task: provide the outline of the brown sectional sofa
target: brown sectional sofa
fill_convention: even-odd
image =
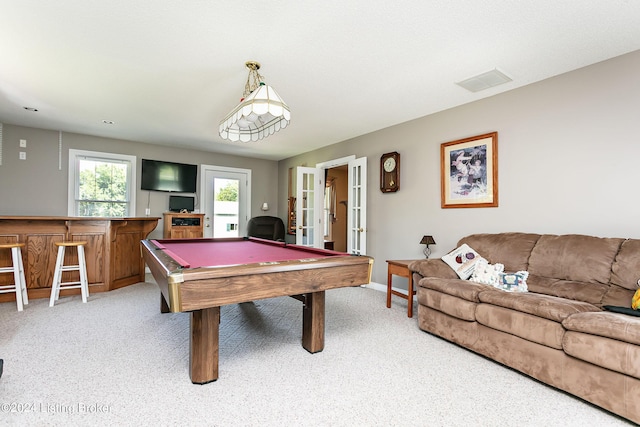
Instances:
[[[454,271],[440,259],[417,260],[409,265],[417,285],[418,323],[420,328],[524,373],[554,387],[563,390],[630,420],[640,424],[640,317],[603,310],[605,305],[629,307],[640,278],[640,240],[572,235],[544,235],[523,233],[472,234],[460,240],[459,245],[465,243],[492,264],[503,263],[505,272],[528,271],[528,292],[508,292],[467,280],[460,280]]]

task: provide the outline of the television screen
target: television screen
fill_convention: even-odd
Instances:
[[[189,212],[193,212],[194,208],[194,197],[178,196],[169,196],[169,210],[173,212],[179,212],[185,210]]]
[[[176,163],[161,161],[142,159],[141,189],[146,190],[173,192],[196,193],[197,165]]]

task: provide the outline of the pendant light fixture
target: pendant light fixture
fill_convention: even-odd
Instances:
[[[244,93],[240,103],[220,122],[219,133],[224,140],[248,142],[260,140],[286,127],[290,120],[290,112],[289,108],[272,87],[265,84],[262,77],[258,72],[260,64],[254,61],[249,61],[245,63],[249,71]]]

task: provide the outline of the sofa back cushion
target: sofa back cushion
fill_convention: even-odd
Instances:
[[[538,276],[579,282],[608,284],[611,278],[611,269],[619,249],[624,240],[619,238],[603,238],[581,235],[541,235],[531,253],[529,260],[529,273]]]
[[[638,288],[638,282],[640,279],[640,240],[636,239],[628,239],[623,242],[613,264],[612,269],[611,283],[633,291]]]
[[[589,283],[551,278],[533,275],[529,275],[528,282],[528,291],[573,300],[586,302],[600,307],[612,286],[598,283]]]
[[[539,234],[519,233],[514,232],[510,233],[488,234],[474,234],[463,238],[459,241],[458,246],[466,243],[491,264],[500,263],[504,265],[504,271],[509,272],[524,271],[528,269],[529,256],[540,236]]]

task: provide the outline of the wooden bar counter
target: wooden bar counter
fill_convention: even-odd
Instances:
[[[20,242],[25,244],[22,253],[29,298],[48,298],[50,294],[57,253],[55,242],[66,241],[87,241],[85,248],[88,280],[90,287],[90,293],[108,291],[144,281],[145,271],[144,261],[141,255],[140,241],[146,238],[157,226],[159,218],[153,217],[111,218],[24,216],[0,216],[0,243]],[[10,251],[0,251],[0,267],[11,265]],[[65,264],[77,263],[77,255],[75,251],[67,251]],[[13,277],[9,275],[0,275],[0,285],[12,283]],[[0,302],[15,300],[15,294],[0,294]],[[78,289],[66,290],[66,294],[80,293]],[[73,273],[63,273],[71,278]]]

